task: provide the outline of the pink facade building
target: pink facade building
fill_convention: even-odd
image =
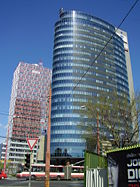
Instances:
[[[36,64],[31,64],[20,62],[16,69],[14,73],[12,88],[11,99],[10,104],[8,124],[8,136],[7,157],[13,164],[23,163],[25,158],[25,154],[30,151],[26,139],[29,138],[37,138],[41,135],[41,131],[47,129],[48,106],[48,98],[49,90],[51,82],[51,77],[52,73],[50,69],[43,67],[42,63]],[[36,160],[37,150],[37,143],[33,150],[34,160]]]

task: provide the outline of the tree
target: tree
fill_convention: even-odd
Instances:
[[[129,101],[128,97],[124,96],[122,97],[118,96],[116,92],[113,93],[109,95],[105,94],[95,98],[87,103],[84,110],[82,110],[82,115],[84,115],[89,119],[87,120],[92,119],[93,124],[89,123],[84,124],[80,124],[80,129],[81,127],[84,131],[83,135],[82,135],[85,139],[87,143],[87,150],[89,146],[90,148],[90,142],[94,143],[94,149],[97,143],[97,117],[99,114],[100,134],[100,142],[105,140],[109,140],[111,142],[113,147],[122,147],[132,145],[138,143],[138,136],[139,128],[138,128],[140,109],[140,94],[137,94],[137,96]]]
[[[3,164],[0,160],[0,171],[4,170],[3,169],[4,163]]]
[[[87,102],[89,103],[81,107],[84,108],[81,111],[81,117],[82,121],[78,126],[80,130],[81,128],[81,135],[84,140],[85,138],[86,144],[86,148],[88,151],[95,152],[95,151],[97,148],[97,114],[94,113],[93,115],[91,107],[91,102]],[[104,133],[100,133],[100,137],[102,140],[106,140],[106,137]]]

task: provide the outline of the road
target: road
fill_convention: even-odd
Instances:
[[[19,180],[12,178],[14,179],[8,179],[0,180],[0,187],[13,187],[11,186],[17,187],[21,187],[25,186],[28,187],[28,181],[24,180]],[[83,181],[50,181],[50,187],[84,187]],[[31,181],[31,187],[44,187],[44,181]]]

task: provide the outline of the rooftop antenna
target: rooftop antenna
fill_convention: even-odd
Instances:
[[[41,59],[40,58],[39,65],[42,66],[43,66],[43,63]]]

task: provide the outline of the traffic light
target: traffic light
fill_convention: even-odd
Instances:
[[[25,157],[25,167],[29,169],[30,167],[30,154],[26,154]]]

